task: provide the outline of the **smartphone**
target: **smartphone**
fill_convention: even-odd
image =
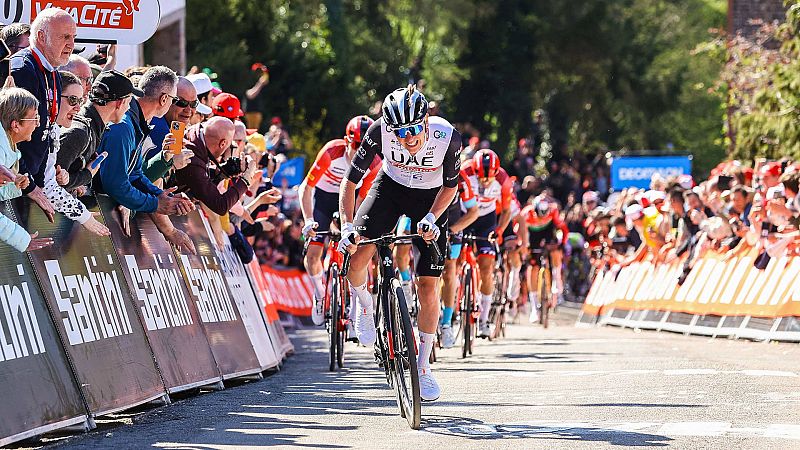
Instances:
[[[733,177],[724,175],[720,175],[718,178],[718,187],[720,191],[730,190],[731,184]]]
[[[170,125],[170,131],[174,138],[176,142],[164,149],[169,150],[174,154],[180,154],[183,147],[183,140],[185,131],[186,123],[177,121],[173,121]]]
[[[103,152],[99,154],[98,154],[96,158],[90,163],[90,169],[93,170],[97,169],[104,160],[108,156],[108,152]]]

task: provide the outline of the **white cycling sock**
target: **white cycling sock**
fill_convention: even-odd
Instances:
[[[315,300],[323,299],[324,295],[323,275],[321,271],[319,274],[313,275],[309,274],[314,290],[314,296]]]
[[[490,294],[481,294],[481,304],[479,320],[482,322],[484,322],[488,320],[490,310],[493,296]]]
[[[358,307],[357,304],[357,295],[354,288],[351,285],[350,290],[350,295],[349,316],[350,320],[354,320],[357,312]]]
[[[435,334],[426,333],[421,331],[419,333],[419,341],[418,348],[419,352],[417,362],[418,371],[425,373],[430,371],[430,363],[429,363],[431,351],[435,342]]]
[[[509,282],[507,295],[510,300],[516,300],[520,293],[520,277],[519,273],[520,267],[511,266],[509,277]]]
[[[352,286],[353,291],[358,302],[358,307],[366,310],[370,314],[374,313],[373,301],[372,296],[367,289],[367,283],[362,284],[364,285],[358,286]]]

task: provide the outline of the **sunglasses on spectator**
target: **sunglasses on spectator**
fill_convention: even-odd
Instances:
[[[69,106],[74,107],[79,105],[82,103],[83,99],[84,98],[72,95],[71,95],[63,97],[67,100]]]
[[[175,103],[178,99],[179,101],[179,97],[175,96],[172,95],[165,92],[161,94],[164,95],[165,95],[172,99],[172,103]]]
[[[407,127],[395,129],[394,132],[398,138],[404,139],[410,136],[416,136],[422,132],[424,128],[424,124],[420,123],[421,124],[414,125]]]
[[[179,97],[173,97],[172,103],[180,108],[186,108],[187,106],[193,109],[196,109],[199,103],[199,102],[198,98],[193,101],[189,101]]]

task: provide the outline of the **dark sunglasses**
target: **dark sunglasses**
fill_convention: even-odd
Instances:
[[[83,102],[83,98],[77,96],[71,95],[63,97],[67,100],[69,106],[74,107],[79,105]]]
[[[424,128],[424,124],[420,124],[414,125],[407,127],[395,129],[394,132],[398,138],[402,139],[406,138],[410,135],[411,136],[415,136],[421,133]]]
[[[199,103],[199,100],[197,99],[193,101],[189,101],[179,97],[173,97],[172,103],[180,108],[186,108],[187,106],[193,109],[196,109]]]

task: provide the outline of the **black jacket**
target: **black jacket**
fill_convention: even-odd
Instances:
[[[68,171],[70,176],[70,183],[64,188],[71,190],[81,186],[85,186],[91,183],[91,173],[87,167],[89,162],[93,159],[106,128],[104,123],[94,105],[90,103],[82,108],[79,114],[75,115],[72,126],[63,132],[60,139],[60,148],[57,157],[57,164]]]

